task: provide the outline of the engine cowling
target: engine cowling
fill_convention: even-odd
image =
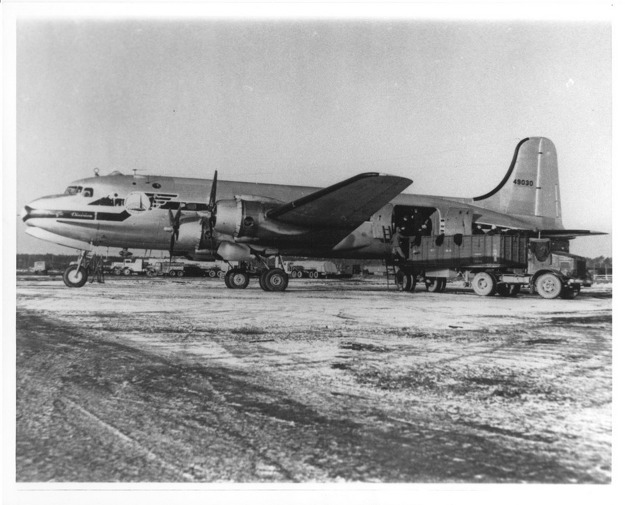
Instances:
[[[222,234],[232,236],[236,242],[245,242],[252,243],[263,240],[276,239],[305,233],[309,230],[266,218],[267,211],[283,203],[260,200],[250,200],[242,198],[236,198],[232,200],[224,200],[216,202],[215,225],[215,231]]]

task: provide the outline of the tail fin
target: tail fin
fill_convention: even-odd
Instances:
[[[516,147],[510,168],[498,186],[488,193],[473,199],[476,204],[482,207],[510,215],[518,216],[537,217],[544,228],[562,228],[561,205],[560,201],[558,167],[556,150],[552,141],[543,137],[531,137],[522,140]]]

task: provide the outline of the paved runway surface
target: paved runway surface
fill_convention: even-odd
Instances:
[[[21,277],[17,286],[17,477],[19,482],[492,482],[606,483],[611,481],[611,290],[599,287],[583,291],[576,300],[545,300],[525,293],[514,299],[478,296],[453,285],[443,294],[387,292],[385,281],[292,281],[286,293],[265,293],[254,283],[246,290],[228,290],[220,281],[204,279],[108,279],[104,285],[90,284],[80,289],[67,289],[60,279]]]

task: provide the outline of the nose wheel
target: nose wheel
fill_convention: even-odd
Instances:
[[[73,265],[65,269],[63,276],[63,280],[66,286],[76,288],[82,287],[87,281],[88,277],[87,270],[83,266]]]

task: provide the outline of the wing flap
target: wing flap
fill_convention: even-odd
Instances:
[[[353,229],[358,226],[411,184],[411,180],[406,178],[376,173],[363,173],[341,182],[296,200],[275,208],[267,213],[268,218],[295,225],[312,228],[330,228]]]

